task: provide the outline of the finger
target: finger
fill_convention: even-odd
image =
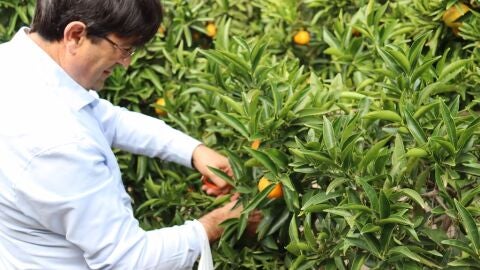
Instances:
[[[234,175],[233,176],[233,171],[231,167],[232,166],[226,166],[223,170],[229,177],[233,177]]]
[[[236,192],[235,192],[230,199],[232,201],[234,201],[235,199],[235,201],[239,199],[240,195],[240,193]]]
[[[208,186],[204,185],[203,184],[202,189],[209,195],[214,196],[218,196],[225,195],[229,193],[227,190],[221,189],[220,189],[217,187],[212,188]]]
[[[202,176],[201,178],[201,182],[202,180],[203,185],[210,189],[218,189],[222,188],[220,187],[213,182],[206,176]]]

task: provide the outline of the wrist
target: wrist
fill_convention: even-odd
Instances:
[[[192,153],[191,160],[191,167],[197,170],[199,169],[194,165],[196,165],[196,161],[198,161],[197,158],[198,160],[199,151],[201,151],[201,148],[204,147],[204,144],[199,143],[194,149]]]
[[[219,224],[222,222],[218,219],[218,218],[215,212],[218,210],[214,210],[214,211],[202,217],[198,220],[202,225],[204,228],[207,235],[209,242],[213,242],[219,239],[223,231],[223,227],[222,229]]]

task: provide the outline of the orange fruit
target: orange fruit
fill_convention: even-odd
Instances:
[[[167,112],[163,109],[159,107],[155,107],[155,111],[157,115],[164,116],[168,115],[167,114]],[[158,98],[155,103],[155,104],[163,107],[164,105],[165,107],[165,99],[163,98]]]
[[[201,39],[199,38],[201,38],[200,33],[196,32],[193,32],[192,37],[193,41],[197,41]]]
[[[219,189],[219,187],[215,184],[208,178],[206,176],[202,176],[201,179],[201,180],[203,184],[204,185],[211,189]]]
[[[257,150],[259,147],[261,143],[262,142],[258,139],[255,139],[251,144],[251,148],[255,150]]]
[[[268,198],[273,199],[279,198],[283,197],[282,183],[277,183],[274,188],[267,196]],[[258,189],[260,192],[264,190],[264,189],[272,184],[272,182],[268,179],[265,177],[263,177],[259,180],[258,185]]]
[[[452,28],[458,28],[460,23],[456,22],[457,20],[470,11],[470,8],[466,5],[462,3],[460,3],[452,6],[444,12],[443,16],[442,17],[443,20],[446,25]]]
[[[309,32],[308,32],[304,30],[300,30],[294,35],[293,40],[296,44],[301,45],[306,45],[308,44],[310,40],[310,36]]]
[[[217,29],[214,23],[208,23],[206,27],[207,36],[212,37],[214,37],[216,35],[217,31]]]
[[[160,25],[157,31],[157,33],[164,34],[165,32],[165,27],[162,25]]]
[[[358,28],[352,27],[351,34],[352,32],[352,36],[356,37],[360,37],[361,36],[361,32],[357,29]]]

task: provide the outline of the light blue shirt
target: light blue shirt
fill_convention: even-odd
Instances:
[[[0,269],[132,269],[190,269],[200,253],[203,244],[207,238],[204,228],[198,221],[188,221],[184,225],[145,232],[140,227],[132,212],[131,199],[124,189],[118,164],[111,148],[113,147],[182,164],[189,167],[193,150],[200,142],[170,127],[160,120],[114,106],[107,101],[99,98],[96,92],[84,89],[71,78],[39,47],[27,36],[28,28],[22,28],[11,41],[0,45],[0,262]]]

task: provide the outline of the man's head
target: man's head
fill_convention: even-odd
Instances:
[[[146,43],[155,35],[162,20],[162,11],[159,0],[37,0],[35,13],[30,32],[38,35],[47,42],[61,45],[61,50],[52,53],[58,56],[57,62],[68,72],[70,76],[87,89],[100,89],[115,65],[128,66],[133,49]]]

